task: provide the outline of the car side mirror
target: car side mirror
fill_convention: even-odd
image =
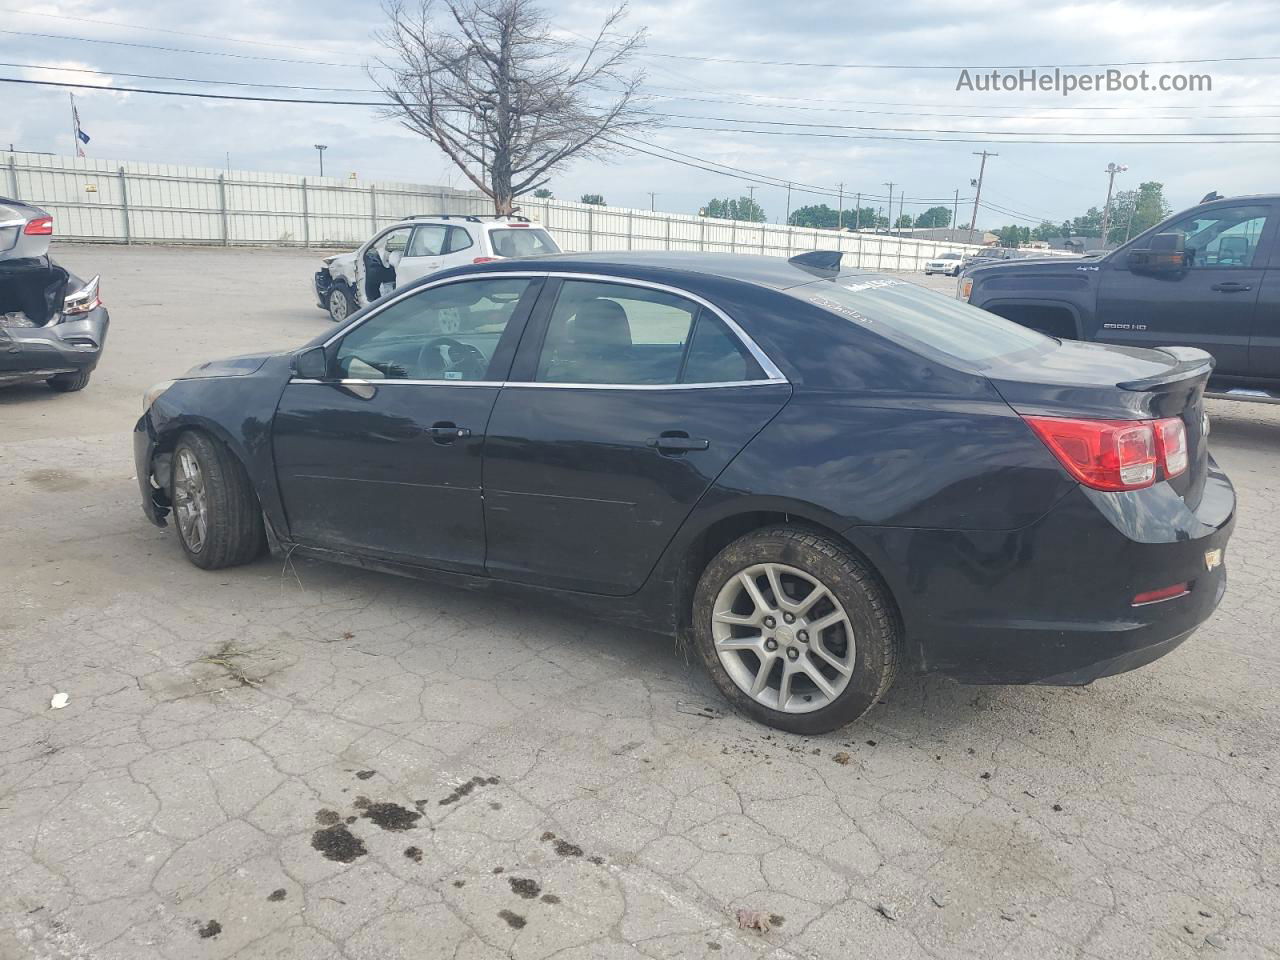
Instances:
[[[1164,233],[1151,236],[1148,247],[1130,250],[1126,256],[1126,265],[1131,272],[1158,275],[1178,274],[1185,270],[1187,265],[1184,234],[1179,233]]]
[[[291,359],[291,369],[294,377],[299,379],[316,380],[324,380],[329,379],[330,366],[328,356],[323,346],[313,346],[302,350],[294,354]]]

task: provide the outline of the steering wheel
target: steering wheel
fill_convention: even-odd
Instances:
[[[463,380],[482,380],[487,372],[488,360],[478,348],[451,337],[438,337],[423,345],[419,352],[417,366],[420,371],[430,370],[440,370],[441,377],[424,377],[424,379],[455,379],[446,375],[450,373],[460,374],[456,379]]]

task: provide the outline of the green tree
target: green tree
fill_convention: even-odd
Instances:
[[[809,228],[836,229],[839,217],[838,211],[825,204],[803,206],[793,210],[788,220],[789,225]]]
[[[1061,225],[1055,224],[1048,221],[1044,221],[1032,230],[1032,239],[1039,241],[1045,241],[1064,236]]]
[[[1069,236],[1099,237],[1101,233],[1102,212],[1097,207],[1091,207],[1084,215],[1073,218],[1070,222]]]
[[[910,229],[913,225],[913,219],[910,215],[903,213],[898,218],[894,224],[895,229]]]
[[[1112,208],[1107,241],[1109,245],[1117,245],[1155,225],[1168,216],[1173,211],[1163,194],[1163,184],[1155,181],[1141,183],[1136,190],[1122,191],[1113,198]]]
[[[550,189],[543,187],[545,188],[539,188],[533,191],[533,197],[541,199],[553,199],[554,195]]]
[[[751,197],[744,196],[736,199],[711,199],[705,208],[706,216],[711,218],[758,222],[766,221],[766,215],[762,207]]]
[[[952,211],[944,206],[934,206],[921,213],[915,220],[915,226],[921,228],[945,228],[951,226]]]
[[[994,231],[999,238],[1001,246],[1015,248],[1031,241],[1031,228],[1017,225],[1007,225]]]
[[[590,193],[581,195],[580,202],[586,204],[603,206],[606,205],[605,200],[601,194],[595,193]]]

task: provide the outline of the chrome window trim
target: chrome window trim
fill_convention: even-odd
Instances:
[[[530,271],[489,272],[445,278],[411,288],[392,298],[355,324],[336,333],[321,345],[326,348],[380,314],[383,310],[408,297],[445,284],[484,279],[511,278],[577,280],[607,283],[651,289],[681,297],[698,304],[714,313],[748,351],[765,373],[766,379],[751,381],[736,381],[733,385],[788,382],[784,374],[769,357],[741,327],[719,307],[698,295],[683,289],[651,281],[616,276],[560,271]],[[680,384],[658,385],[628,384],[565,384],[541,382],[503,383],[513,386],[621,388],[677,388],[723,386],[727,384]],[[356,382],[446,383],[456,385],[470,381],[360,381]],[[342,382],[338,381],[309,381],[314,382]]]
[[[606,390],[675,391],[679,390],[746,387],[785,384],[789,382],[784,379],[776,379],[679,384],[613,384],[507,381],[426,380],[416,379],[387,379],[379,380],[357,379],[326,380],[293,378],[288,383],[303,384],[372,386],[399,385],[470,387]]]

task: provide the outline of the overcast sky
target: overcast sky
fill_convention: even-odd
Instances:
[[[884,197],[888,180],[918,213],[920,198],[971,196],[981,149],[1000,154],[988,161],[984,197],[1025,219],[981,210],[978,225],[1061,220],[1104,202],[1108,161],[1129,165],[1116,189],[1161,180],[1175,209],[1195,202],[1211,189],[1230,194],[1276,191],[1277,143],[1121,144],[1080,143],[1080,134],[1141,141],[1176,135],[1277,130],[1280,94],[1272,90],[1280,45],[1280,8],[1271,0],[1227,3],[1051,2],[777,2],[773,0],[679,0],[669,3],[633,3],[627,24],[648,29],[647,53],[637,62],[647,73],[648,104],[668,126],[647,135],[653,144],[771,177],[848,191]],[[373,35],[383,16],[371,0],[221,0],[211,4],[71,0],[0,8],[0,76],[100,84],[105,89],[76,91],[90,157],[213,166],[253,170],[316,174],[316,143],[327,143],[326,174],[464,186],[458,173],[429,143],[362,107],[234,103],[112,92],[113,85],[235,93],[231,87],[123,77],[123,73],[348,89],[339,91],[240,90],[247,93],[361,99],[371,84],[363,65],[380,52]],[[1210,74],[1211,93],[986,93],[955,90],[961,67],[1024,64],[1056,65],[1228,57],[1274,57],[1268,60],[1149,66],[1153,78],[1164,73]],[[658,208],[693,213],[710,198],[743,195],[750,178],[717,175],[634,153],[605,162],[579,161],[552,179],[558,198],[601,192],[610,204],[647,208],[655,190]],[[66,90],[0,83],[0,147],[69,153],[72,143]],[[548,1],[545,7],[557,29],[589,34],[607,5]],[[951,138],[978,141],[1008,139],[1012,131],[1069,143],[915,142],[861,137]],[[754,191],[772,221],[785,217],[786,190],[765,184]],[[706,58],[836,64],[895,64],[899,70],[709,62]],[[785,131],[786,135],[680,129],[674,125]],[[26,64],[109,71],[112,77],[34,69]],[[795,191],[791,206],[835,200]],[[846,138],[792,135],[799,131],[841,134]]]

